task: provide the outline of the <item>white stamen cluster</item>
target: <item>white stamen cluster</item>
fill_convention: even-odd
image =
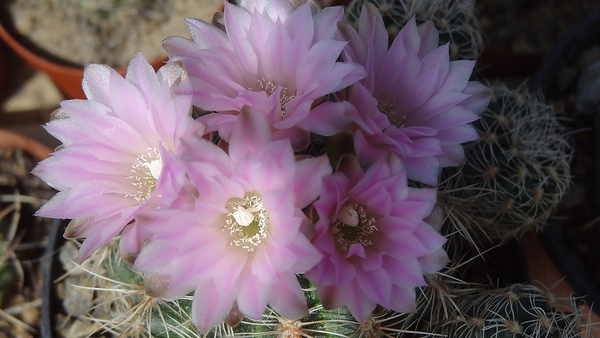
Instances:
[[[257,247],[268,237],[270,226],[268,212],[263,205],[261,197],[254,193],[250,193],[241,198],[234,198],[229,200],[226,205],[229,212],[225,220],[225,225],[223,231],[228,231],[230,235],[230,244],[241,247],[249,251],[253,251]]]
[[[271,81],[268,80],[263,77],[262,77],[257,80],[259,86],[258,90],[267,92],[267,95],[271,95],[276,89],[277,85]]]
[[[341,208],[335,221],[331,223],[329,229],[330,233],[334,239],[337,248],[346,253],[351,245],[357,243],[364,247],[372,245],[370,237],[374,232],[378,231],[378,229],[375,225],[376,219],[369,216],[363,207],[355,203],[348,203]]]
[[[126,178],[130,179],[132,184],[137,190],[133,195],[126,195],[133,198],[138,202],[142,203],[149,198],[156,188],[156,183],[162,171],[162,160],[158,150],[155,147],[149,148],[148,153],[137,157],[137,163],[131,165],[131,175]]]
[[[287,117],[287,113],[285,108],[285,104],[295,98],[297,96],[294,94],[288,93],[288,87],[282,87],[280,94],[280,108],[281,112],[280,117],[281,121]],[[259,88],[259,90],[264,91],[269,95],[274,93],[278,86],[273,82],[268,80],[262,77],[257,80]]]
[[[391,103],[384,101],[378,99],[378,110],[382,113],[387,116],[391,124],[396,125],[399,129],[405,126],[404,122],[406,121],[407,117],[403,114],[398,114],[393,108],[396,102],[395,101]]]

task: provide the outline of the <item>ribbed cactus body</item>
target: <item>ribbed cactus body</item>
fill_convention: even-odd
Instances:
[[[68,314],[82,321],[93,321],[100,324],[96,327],[119,336],[186,338],[203,336],[191,322],[192,294],[176,300],[165,300],[149,296],[144,290],[144,278],[127,263],[122,261],[118,253],[116,241],[113,241],[90,256],[82,266],[77,266],[67,259],[76,249],[71,241],[64,248],[65,267],[69,270],[65,288],[74,285],[75,291],[67,292],[64,300],[65,308],[70,312],[75,309],[72,304],[81,302],[81,290],[85,293],[88,307],[80,312]],[[284,318],[268,307],[260,320],[244,318],[234,328],[224,323],[212,330],[205,336],[214,338],[231,337],[349,337],[360,331],[361,327],[345,307],[337,309],[325,310],[319,301],[314,285],[299,275],[299,281],[305,292],[305,296],[310,314],[300,320],[292,320]]]
[[[582,337],[589,328],[578,309],[572,308],[566,312],[557,308],[556,300],[552,294],[531,285],[516,284],[506,288],[467,294],[457,300],[457,304],[462,313],[456,320],[441,326],[441,332],[451,338],[535,338],[542,337],[553,338]]]
[[[571,149],[565,137],[565,130],[558,121],[553,107],[542,102],[538,96],[529,94],[524,86],[513,91],[502,85],[492,85],[494,96],[488,108],[473,125],[482,137],[466,147],[466,162],[459,172],[447,171],[449,178],[440,195],[440,199],[447,207],[451,214],[450,219],[456,218],[462,223],[484,237],[503,240],[520,234],[525,231],[538,229],[547,219],[562,197],[570,183],[570,169]]]
[[[432,337],[468,338],[577,338],[589,335],[590,325],[582,313],[582,308],[577,305],[574,299],[556,297],[553,293],[529,284],[517,284],[495,289],[482,285],[460,282],[444,273],[428,276],[428,287],[422,288],[417,299],[417,311],[406,315],[398,328],[407,333],[414,333],[415,337],[424,335]]]
[[[226,337],[306,338],[317,337],[352,337],[356,338],[445,336],[453,338],[578,338],[590,330],[575,302],[564,303],[564,299],[558,299],[549,292],[530,285],[518,284],[499,289],[487,289],[480,285],[471,285],[451,276],[449,271],[426,276],[428,286],[418,289],[416,309],[410,313],[397,313],[381,309],[363,323],[356,322],[346,308],[326,310],[320,304],[314,286],[304,278],[299,277],[311,314],[300,320],[290,320],[281,317],[268,307],[260,320],[244,318],[234,328],[223,323],[204,336],[193,325],[190,318],[193,295],[170,301],[148,296],[143,289],[143,279],[126,263],[120,260],[114,242],[94,253],[83,265],[87,271],[72,269],[68,282],[78,285],[87,285],[86,290],[93,290],[93,296],[87,314],[79,316],[80,320],[92,320],[99,324],[95,330],[125,337],[161,337],[178,338],[201,337],[219,338]]]

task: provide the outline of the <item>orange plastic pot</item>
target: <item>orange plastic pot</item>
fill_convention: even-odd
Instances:
[[[53,81],[66,98],[71,99],[86,99],[82,87],[83,71],[82,67],[67,66],[62,64],[57,63],[35,53],[27,48],[22,44],[0,23],[0,38],[32,67],[47,74]],[[167,55],[150,62],[155,70],[161,67],[167,59]],[[124,75],[126,71],[125,67],[114,68],[121,74]]]

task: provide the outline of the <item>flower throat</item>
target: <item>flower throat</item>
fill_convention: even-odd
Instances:
[[[250,251],[252,251],[265,241],[268,236],[270,225],[268,212],[264,207],[260,196],[255,193],[248,193],[242,198],[232,198],[227,202],[226,207],[229,212],[225,220],[225,226],[223,231],[228,231],[230,236],[230,245],[238,246]]]
[[[372,234],[378,230],[375,224],[375,218],[369,216],[363,207],[355,203],[347,203],[339,211],[337,219],[330,224],[329,230],[334,240],[336,247],[342,251],[347,252],[352,244],[358,243],[364,247],[372,245],[372,242],[369,237]]]

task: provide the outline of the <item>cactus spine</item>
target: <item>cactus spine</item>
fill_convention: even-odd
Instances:
[[[223,323],[205,336],[214,338],[229,337],[278,337],[283,338],[346,337],[362,338],[379,337],[430,337],[485,338],[504,337],[527,338],[580,338],[591,329],[574,301],[568,302],[532,285],[518,284],[498,289],[489,289],[482,285],[469,284],[451,275],[457,272],[450,268],[446,271],[426,276],[428,286],[421,288],[417,294],[417,309],[411,313],[398,313],[387,311],[376,313],[364,323],[357,323],[345,308],[326,310],[321,306],[313,286],[306,280],[299,276],[311,314],[300,320],[289,320],[280,316],[270,308],[266,309],[262,319],[256,320],[245,318],[235,328]],[[190,321],[192,297],[188,296],[172,301],[155,298],[144,294],[143,279],[129,265],[120,259],[114,241],[95,253],[81,267],[69,262],[66,266],[71,268],[63,284],[74,284],[76,288],[66,293],[65,308],[72,310],[69,326],[82,328],[81,323],[95,324],[88,327],[89,331],[77,334],[62,332],[67,337],[86,337],[95,331],[109,333],[115,336],[150,337],[203,337]],[[63,261],[77,248],[69,241],[63,250]],[[82,300],[87,309],[82,313],[74,313]],[[81,322],[75,326],[74,320]]]
[[[492,88],[494,95],[489,107],[473,125],[481,135],[480,139],[468,145],[465,150],[467,162],[458,172],[450,170],[446,171],[447,179],[440,193],[440,200],[446,207],[456,228],[465,228],[480,237],[495,240],[502,240],[519,235],[528,230],[538,230],[547,219],[562,197],[570,183],[570,161],[572,153],[571,148],[564,136],[565,131],[558,121],[553,107],[542,102],[539,96],[528,93],[524,84],[513,91],[502,84],[493,84]]]

